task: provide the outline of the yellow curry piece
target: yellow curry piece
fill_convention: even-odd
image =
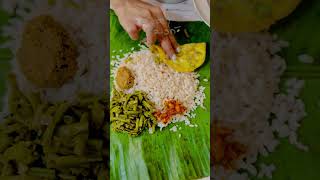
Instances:
[[[176,59],[174,60],[169,59],[164,51],[160,46],[154,45],[151,47],[151,51],[158,56],[159,60],[164,63],[166,64],[173,69],[178,72],[192,72],[203,64],[205,60],[206,54],[206,43],[188,43],[190,44],[185,44],[180,46],[180,52],[176,54]]]
[[[225,0],[214,0],[211,9],[213,13],[213,27],[216,31],[221,32],[256,32],[264,30],[269,28],[273,24],[277,21],[287,16],[297,7],[301,0],[231,0],[233,1]]]

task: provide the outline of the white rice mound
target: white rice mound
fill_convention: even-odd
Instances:
[[[173,122],[181,121],[185,121],[189,125],[190,123],[188,119],[191,115],[190,112],[194,111],[199,105],[204,108],[203,103],[205,98],[204,87],[200,86],[200,83],[198,79],[199,74],[195,72],[181,73],[174,71],[173,69],[162,63],[156,63],[155,60],[156,56],[150,50],[147,49],[135,52],[130,55],[131,61],[125,61],[128,57],[123,58],[118,61],[113,69],[111,74],[114,78],[117,72],[118,68],[124,66],[128,68],[133,74],[135,78],[134,85],[133,87],[123,92],[128,93],[132,93],[135,91],[141,91],[145,92],[148,96],[149,100],[154,103],[157,110],[163,110],[165,100],[175,99],[182,103],[187,109],[187,112],[183,115],[179,115],[174,117]],[[114,84],[117,91],[122,91],[117,85],[117,84],[114,80]],[[158,126],[162,127],[167,126],[159,122]]]
[[[271,178],[272,172],[276,169],[275,165],[257,164],[256,162],[259,155],[266,156],[273,152],[279,143],[280,138],[288,138],[290,143],[302,150],[307,150],[309,149],[297,140],[297,132],[300,122],[306,115],[303,102],[298,97],[300,91],[303,86],[303,81],[295,79],[290,79],[287,84],[287,92],[279,92],[279,88],[280,77],[286,68],[286,64],[284,59],[277,55],[278,52],[289,45],[288,43],[280,40],[268,33],[246,33],[235,35],[222,34],[214,32],[213,36],[214,44],[213,51],[214,67],[213,71],[214,75],[214,87],[213,101],[214,109],[213,116],[219,125],[233,129],[235,134],[230,138],[248,147],[247,152],[236,162],[236,169],[232,170],[227,170],[220,166],[214,165],[211,178],[219,180],[221,179],[230,180],[244,180],[249,179],[249,175],[254,176],[261,177],[265,176]],[[238,173],[240,169],[246,172]],[[272,113],[275,117],[271,118]]]
[[[14,59],[12,59],[12,70],[17,76],[18,85],[25,93],[40,92],[43,99],[53,102],[64,100],[73,100],[77,96],[78,92],[87,92],[97,94],[105,93],[107,82],[106,74],[107,70],[107,57],[106,50],[107,46],[106,35],[107,15],[105,5],[106,7],[107,0],[97,0],[95,1],[81,0],[76,1],[82,7],[78,9],[66,5],[66,1],[61,0],[57,0],[55,6],[50,6],[47,0],[16,0],[14,1],[2,1],[3,7],[7,7],[6,11],[13,13],[14,8],[17,8],[15,13],[22,17],[22,19],[11,19],[10,24],[2,29],[4,34],[5,35],[14,38],[1,47],[6,48],[10,48],[14,55]],[[40,15],[50,15],[57,21],[62,24],[69,33],[75,42],[80,53],[79,57],[77,58],[78,70],[74,78],[60,88],[37,88],[25,78],[19,68],[16,58],[16,53],[20,45],[25,24],[29,20]],[[29,8],[30,12],[25,11]]]

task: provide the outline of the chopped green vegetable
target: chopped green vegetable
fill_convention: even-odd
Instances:
[[[51,169],[43,168],[30,168],[28,172],[27,173],[28,175],[38,177],[44,178],[55,179],[56,175],[56,174],[55,170]]]
[[[49,146],[51,143],[53,135],[57,125],[62,119],[63,115],[67,110],[69,108],[69,104],[67,103],[62,103],[57,110],[57,111],[54,116],[51,122],[48,126],[42,138],[42,142],[45,147],[49,147]],[[46,148],[43,150],[48,151],[50,150],[50,148]]]
[[[9,106],[9,110],[8,115],[0,122],[0,179],[17,180],[24,179],[28,180],[51,179],[73,180],[80,179],[98,179],[101,175],[100,171],[95,170],[103,167],[103,172],[108,172],[108,161],[109,151],[106,146],[109,142],[109,129],[108,122],[106,117],[107,113],[108,101],[105,95],[99,96],[89,94],[81,95],[73,102],[47,102],[41,99],[39,93],[27,95],[23,94],[18,88],[15,78],[12,74],[9,78],[10,83]]]
[[[88,135],[87,133],[83,133],[78,135],[74,138],[74,154],[81,156],[85,155],[88,139]]]
[[[56,135],[60,137],[68,138],[68,137],[72,138],[78,134],[85,132],[89,131],[88,130],[89,125],[88,122],[84,121],[85,122],[79,122],[71,124],[63,125],[57,128]]]
[[[80,156],[75,156],[72,155],[68,156],[61,156],[55,157],[49,160],[54,164],[51,164],[55,167],[61,167],[65,168],[70,167],[80,167],[83,165],[93,163],[101,162],[103,161],[102,157],[94,157],[92,158]]]
[[[1,180],[39,180],[39,177],[30,176],[24,175],[14,175],[12,176],[1,176]]]
[[[67,124],[71,124],[75,122],[75,118],[71,117],[73,116],[65,115],[63,118],[64,123]]]
[[[33,146],[31,142],[20,142],[10,147],[4,152],[4,156],[6,160],[10,161],[11,160],[27,165],[31,163],[35,160],[35,156],[34,158],[33,153],[32,146]]]
[[[1,176],[10,176],[14,174],[14,168],[12,164],[8,161],[6,162],[5,162],[3,167],[2,168],[1,172]]]
[[[59,177],[63,180],[75,180],[78,178],[76,176],[65,174],[60,174]]]
[[[99,128],[102,127],[105,119],[104,120],[105,116],[105,112],[104,114],[105,109],[104,109],[105,107],[97,101],[93,103],[91,110],[91,114],[94,125],[94,126]]]
[[[157,122],[155,117],[153,116],[154,108],[150,101],[147,98],[146,94],[142,92],[137,91],[132,94],[124,94],[123,92],[113,91],[113,96],[111,102],[111,109],[110,113],[111,115],[110,119],[111,123],[111,126],[114,131],[125,132],[133,136],[138,136],[141,132],[147,128],[149,128],[151,133],[153,133]]]
[[[14,138],[10,137],[6,134],[3,133],[5,132],[0,132],[0,153],[1,153],[8,148],[11,143],[12,143],[13,139]]]

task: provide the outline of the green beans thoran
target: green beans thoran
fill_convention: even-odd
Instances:
[[[111,122],[111,126],[114,131],[125,132],[133,136],[138,136],[143,130],[148,129],[150,133],[154,133],[157,122],[156,118],[152,115],[155,110],[153,104],[148,100],[146,94],[140,91],[136,91],[131,94],[127,94],[114,90],[111,102],[110,118]]]
[[[14,75],[9,75],[9,99],[8,103],[9,114],[0,122],[0,179],[17,180],[24,179],[37,180],[41,179],[64,180],[89,179],[108,180],[108,161],[109,128],[107,116],[108,99],[106,95],[99,96],[88,94],[80,94],[76,100],[71,102],[60,102],[54,103],[46,102],[40,98],[39,92],[29,95],[24,94],[19,89]]]

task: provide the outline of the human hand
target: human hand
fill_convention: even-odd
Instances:
[[[142,29],[146,33],[147,45],[150,46],[158,40],[161,46],[169,57],[169,58],[174,59],[175,57],[175,53],[179,51],[178,44],[175,39],[169,28],[167,21],[160,7],[150,4],[142,0],[111,0],[111,7],[117,15],[122,26],[133,40],[137,40],[139,37],[139,33]]]

